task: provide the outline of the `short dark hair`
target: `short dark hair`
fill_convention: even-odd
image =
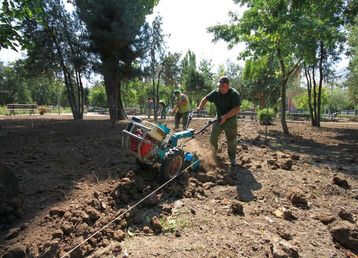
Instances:
[[[219,80],[219,84],[223,84],[224,83],[229,84],[229,78],[225,76],[223,78],[222,76]]]
[[[180,94],[181,93],[180,90],[176,90],[175,89],[174,94]]]

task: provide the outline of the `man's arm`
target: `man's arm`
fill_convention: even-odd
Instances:
[[[204,109],[202,108],[206,105],[207,101],[208,101],[206,96],[203,98],[202,99],[200,102],[200,103],[197,108],[199,110]]]
[[[236,116],[240,111],[240,106],[241,105],[237,106],[233,108],[227,113],[224,115],[220,117],[220,124],[226,123],[224,122],[232,117]]]

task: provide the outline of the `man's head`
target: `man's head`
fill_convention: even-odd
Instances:
[[[179,91],[181,90],[175,90],[174,93],[175,96],[179,96],[181,92]]]
[[[226,94],[229,90],[230,86],[229,85],[229,81],[228,77],[221,77],[218,84],[218,87],[221,94]]]

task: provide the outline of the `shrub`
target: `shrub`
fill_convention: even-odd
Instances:
[[[272,123],[274,119],[275,116],[275,112],[270,108],[264,108],[266,109],[259,110],[257,114],[258,119],[262,125],[272,125]]]
[[[255,109],[254,108],[254,107],[253,103],[247,100],[243,100],[241,104],[241,111],[246,111]]]

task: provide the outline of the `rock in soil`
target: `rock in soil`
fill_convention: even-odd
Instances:
[[[233,201],[231,205],[231,210],[232,214],[242,216],[244,216],[244,209],[242,205],[241,205],[239,201]]]
[[[344,220],[348,221],[352,223],[355,223],[354,217],[353,217],[352,213],[347,211],[343,209],[341,209],[338,214],[341,219]]]
[[[162,232],[162,225],[160,223],[159,219],[155,216],[154,216],[151,221],[151,226],[154,232],[154,233],[159,234]]]
[[[297,247],[292,245],[288,242],[285,240],[280,240],[272,244],[272,246],[271,249],[273,257],[274,258],[298,258],[299,256]]]
[[[289,199],[294,206],[298,208],[305,209],[309,209],[309,206],[305,196],[302,193],[298,192],[293,192],[289,195]]]
[[[325,225],[327,225],[332,223],[337,219],[332,215],[323,214],[323,215],[318,216],[317,219],[323,223]]]
[[[333,184],[335,184],[347,190],[351,188],[352,187],[348,184],[347,180],[339,178],[340,177],[334,177],[333,180]]]
[[[341,221],[332,225],[330,228],[330,232],[334,240],[342,245],[342,246],[351,250],[354,252],[358,253],[358,229],[356,228],[351,224],[344,221]]]

